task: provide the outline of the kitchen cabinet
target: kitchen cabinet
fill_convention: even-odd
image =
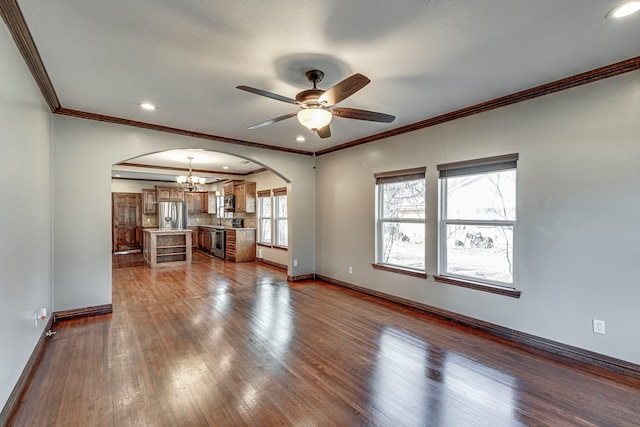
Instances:
[[[192,260],[192,230],[186,230],[164,231],[156,229],[143,229],[144,237],[143,255],[145,262],[150,268],[154,268],[164,266],[174,266],[190,264]]]
[[[252,213],[256,213],[256,182],[245,181],[235,185],[235,212]]]
[[[223,184],[223,195],[234,195],[235,187],[235,182],[233,181],[228,181]]]
[[[184,195],[185,201],[187,205],[187,209],[189,214],[196,213],[204,213],[206,208],[208,204],[207,200],[208,198],[208,193],[204,192],[186,192]]]
[[[184,192],[177,189],[177,187],[161,186],[156,186],[156,201],[178,201],[185,202]]]
[[[157,214],[156,195],[156,190],[152,189],[142,189],[143,214]]]
[[[256,257],[256,228],[241,228],[236,229],[232,228],[226,228],[226,259],[235,262],[240,262],[255,261]]]
[[[209,229],[205,228],[207,229],[201,228],[199,232],[200,248],[201,249],[206,252],[209,253],[211,252],[211,233]]]
[[[189,227],[190,230],[192,230],[192,249],[197,249],[199,244],[199,227]]]

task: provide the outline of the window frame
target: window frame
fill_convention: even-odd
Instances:
[[[519,157],[518,153],[460,162],[437,165],[439,173],[439,200],[438,249],[438,275],[435,277],[436,281],[518,297],[521,293],[515,289],[516,281],[516,257],[517,197],[517,162]],[[513,236],[511,261],[512,267],[512,282],[504,282],[448,272],[447,267],[447,227],[450,225],[485,226],[498,227],[511,226]],[[447,219],[448,202],[447,185],[447,178],[459,176],[466,176],[486,174],[505,170],[516,170],[515,204],[516,214],[513,220]]]
[[[270,188],[269,190],[262,190],[257,192],[258,204],[258,229],[257,244],[262,246],[273,247],[273,201]],[[270,223],[271,240],[267,242],[268,241],[262,241],[263,219],[268,218]],[[269,199],[270,203],[269,216],[265,217],[262,216],[263,212],[262,205],[264,199]]]
[[[375,202],[376,206],[375,225],[375,261],[372,265],[375,269],[404,274],[417,277],[426,278],[426,195],[426,167],[417,168],[379,173],[374,175],[375,181]],[[384,225],[388,223],[413,224],[422,224],[423,229],[425,245],[423,256],[423,264],[425,266],[421,269],[416,268],[383,261],[384,257]],[[388,218],[384,216],[384,184],[398,182],[419,180],[421,178],[424,182],[424,205],[423,218],[400,218],[390,217]]]
[[[288,207],[287,188],[273,188],[272,205],[272,227],[273,225],[272,233],[273,239],[272,246],[275,248],[284,249],[288,249],[289,234],[288,231]],[[283,244],[279,241],[280,229],[280,223],[282,220],[286,221],[287,225],[284,229],[287,237],[287,244]],[[280,200],[283,196],[287,203],[287,216],[281,217],[279,215]]]

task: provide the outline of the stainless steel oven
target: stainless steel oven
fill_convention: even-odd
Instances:
[[[211,231],[211,252],[213,256],[223,259],[225,259],[225,230],[222,226],[221,228],[213,228]]]

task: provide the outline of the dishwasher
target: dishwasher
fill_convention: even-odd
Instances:
[[[225,227],[216,227],[211,230],[211,254],[216,257],[223,259],[225,259]]]

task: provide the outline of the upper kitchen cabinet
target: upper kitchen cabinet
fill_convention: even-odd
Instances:
[[[152,189],[142,189],[143,214],[157,214],[156,195],[156,190]]]
[[[184,192],[177,189],[177,187],[160,186],[156,186],[157,201],[174,201],[183,202],[185,201]]]
[[[235,212],[254,213],[256,212],[256,182],[244,181],[235,185],[234,193],[235,195]]]
[[[202,213],[207,212],[208,208],[208,192],[186,192],[184,195],[185,201],[187,205],[187,209],[189,214],[198,213]]]
[[[223,184],[223,193],[225,196],[230,195],[234,195],[235,193],[235,185],[236,181],[228,181]]]

